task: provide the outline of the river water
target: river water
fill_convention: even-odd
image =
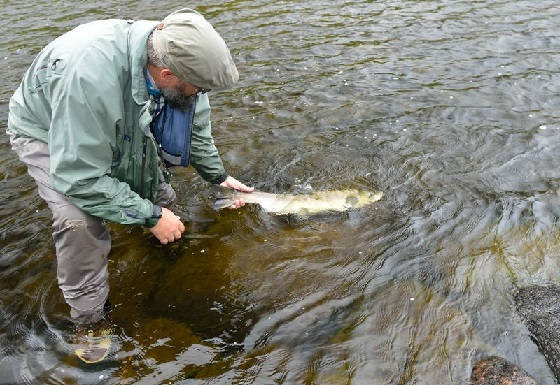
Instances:
[[[295,223],[266,214],[255,207],[217,213],[211,210],[210,188],[191,169],[175,170],[173,184],[179,195],[176,210],[185,221],[189,236],[171,246],[162,247],[140,228],[110,225],[113,242],[109,265],[113,318],[119,326],[120,350],[105,364],[91,367],[78,364],[67,343],[71,333],[68,311],[56,283],[56,260],[50,232],[50,213],[22,164],[10,150],[6,134],[8,100],[28,65],[46,43],[80,23],[103,18],[159,19],[186,3],[177,1],[4,2],[2,15],[0,110],[0,384],[463,384],[477,359],[496,354],[518,364],[545,385],[555,384],[555,379],[515,311],[511,297],[517,288],[532,283],[560,283],[559,185],[560,83],[560,6],[556,0],[524,1],[405,0],[211,1],[188,3],[206,16],[227,41],[240,72],[240,83],[229,92],[211,92],[214,136],[229,173],[264,191],[297,193],[346,188],[384,191],[384,198],[372,206],[342,216],[313,218]]]

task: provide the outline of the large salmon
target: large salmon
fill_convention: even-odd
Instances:
[[[248,193],[232,190],[221,190],[217,192],[217,198],[214,205],[214,209],[217,210],[231,206],[234,200],[241,199],[248,203],[259,204],[264,211],[279,215],[295,214],[302,215],[312,215],[327,212],[342,212],[354,208],[361,208],[369,205],[381,199],[383,193],[351,189],[347,190],[320,191],[309,194],[276,194],[259,191]]]

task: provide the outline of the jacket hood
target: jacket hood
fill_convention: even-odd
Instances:
[[[132,23],[128,37],[129,49],[128,53],[129,55],[132,83],[132,95],[137,104],[143,104],[147,101],[148,97],[144,72],[147,64],[147,48],[146,46],[148,37],[158,23],[154,21],[139,20]]]

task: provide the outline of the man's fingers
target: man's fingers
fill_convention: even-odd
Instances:
[[[182,234],[185,230],[185,227],[180,218],[172,212],[166,208],[162,208],[162,217],[154,227],[149,230],[155,235],[162,245],[166,245],[177,240],[181,238]]]
[[[231,209],[236,209],[241,207],[245,205],[245,201],[243,200],[235,200],[231,206],[228,207]]]
[[[238,182],[237,186],[233,187],[236,189],[240,191],[247,192],[252,192],[254,189],[254,187],[250,187],[240,182]]]
[[[245,192],[251,192],[255,189],[253,187],[249,187],[244,184],[236,179],[230,176],[228,176],[226,180],[220,184],[220,186],[225,187],[233,188],[233,189]]]

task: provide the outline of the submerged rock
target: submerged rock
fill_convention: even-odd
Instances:
[[[484,359],[475,364],[472,370],[472,373],[470,381],[468,385],[539,385],[534,378],[533,378],[527,373],[524,370],[500,357],[493,356]]]
[[[522,318],[529,330],[532,338],[545,358],[556,378],[560,383],[560,286],[551,285],[549,286],[530,286],[522,288],[515,295],[515,301],[518,313]]]

